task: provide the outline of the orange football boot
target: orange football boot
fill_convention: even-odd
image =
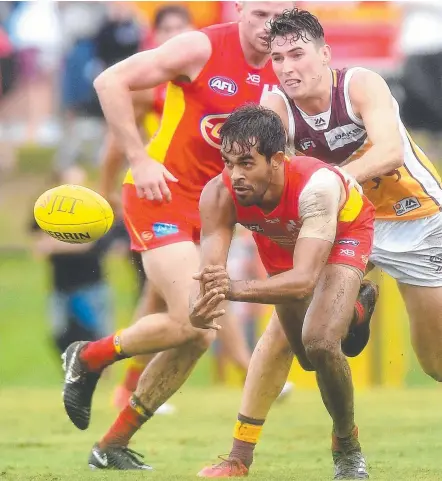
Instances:
[[[206,467],[201,470],[197,475],[198,477],[213,478],[239,477],[243,477],[248,476],[249,469],[247,468],[239,458],[231,457],[224,458],[220,455],[219,457],[222,461],[218,464]]]

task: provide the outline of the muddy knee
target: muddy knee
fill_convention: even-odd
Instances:
[[[340,351],[340,346],[338,341],[325,338],[308,338],[303,340],[306,358],[316,370],[320,366],[332,361],[339,355]]]

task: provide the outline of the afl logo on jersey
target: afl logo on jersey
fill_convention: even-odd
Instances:
[[[223,124],[225,120],[230,114],[217,114],[215,115],[208,115],[202,118],[200,125],[200,130],[203,137],[206,142],[211,146],[215,148],[220,149],[220,140],[219,131]]]
[[[222,95],[231,96],[235,95],[238,89],[236,83],[231,79],[227,77],[219,76],[215,76],[217,77],[212,77],[209,81],[209,85],[212,90],[217,93]]]

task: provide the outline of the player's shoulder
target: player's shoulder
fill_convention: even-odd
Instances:
[[[230,22],[228,23],[217,24],[202,28],[200,32],[207,36],[207,37],[211,43],[216,43],[224,40],[228,40],[232,37],[239,35],[237,22]]]
[[[224,200],[231,196],[228,188],[223,178],[223,174],[220,174],[210,180],[205,186],[202,192],[200,199],[200,205],[205,204],[205,205],[210,204],[222,204]]]
[[[328,168],[329,166],[325,163],[317,158],[303,155],[296,155],[288,158],[289,166],[289,170],[295,172],[309,172],[323,168]]]
[[[388,88],[386,81],[379,73],[369,69],[361,67],[354,67],[346,71],[346,76],[349,76],[348,84],[349,90],[349,94],[351,98],[358,97],[356,98],[371,96],[379,89],[383,89]]]
[[[194,66],[198,68],[206,63],[209,59],[212,53],[212,45],[208,36],[202,30],[195,30],[178,34],[165,42],[155,50],[157,53],[158,59],[165,63],[172,63],[176,64],[177,62],[181,65]],[[143,55],[143,52],[137,55]]]
[[[209,181],[204,188],[200,197],[199,208],[202,218],[210,219],[213,222],[226,222],[233,225],[236,221],[235,208],[235,203],[222,173]]]
[[[273,110],[278,113],[279,111],[286,112],[287,108],[286,107],[286,103],[284,99],[284,94],[278,86],[269,90],[262,95],[260,103],[262,106]]]

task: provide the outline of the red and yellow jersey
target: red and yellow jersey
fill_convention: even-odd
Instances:
[[[143,126],[146,133],[146,139],[152,139],[157,132],[160,126],[161,119],[163,112],[167,89],[167,84],[162,84],[153,89],[153,95],[152,106],[151,110],[147,113],[143,121]]]
[[[209,27],[202,30],[210,39],[212,46],[211,57],[196,79],[191,84],[174,81],[168,83],[163,115],[159,130],[148,146],[147,150],[150,157],[164,164],[180,182],[168,184],[173,194],[177,193],[188,200],[198,202],[202,189],[209,180],[222,172],[224,166],[219,152],[220,146],[219,131],[224,121],[235,108],[247,102],[259,102],[262,94],[278,84],[270,60],[262,69],[257,69],[247,64],[240,44],[238,23],[229,23]],[[130,170],[125,179],[125,183],[134,183]]]
[[[346,199],[339,213],[336,235],[338,239],[350,232],[367,229],[373,229],[374,207],[368,199],[354,188],[348,190],[345,180],[339,172],[331,166],[317,159],[309,157],[294,157],[285,163],[284,189],[278,206],[271,212],[266,214],[257,206],[242,206],[237,200],[227,171],[223,170],[223,180],[232,195],[236,210],[237,222],[253,232],[255,238],[263,236],[269,239],[284,249],[292,253],[302,225],[299,212],[299,199],[304,189],[314,173],[319,170],[326,168],[333,171],[341,178],[346,190]]]
[[[332,70],[332,97],[329,111],[312,116],[308,115],[298,108],[292,100],[279,88],[276,92],[286,100],[293,121],[294,131],[288,134],[297,152],[316,157],[327,163],[336,164],[348,163],[361,157],[371,146],[363,121],[353,111],[349,95],[349,83],[352,75],[358,68]],[[442,191],[441,180],[435,168],[419,147],[413,141],[406,130],[400,118],[398,106],[396,100],[397,119],[404,146],[404,162],[403,166],[391,172],[367,181],[363,185],[364,193],[376,207],[376,218],[395,220],[410,220],[430,216],[440,211],[442,203]]]

